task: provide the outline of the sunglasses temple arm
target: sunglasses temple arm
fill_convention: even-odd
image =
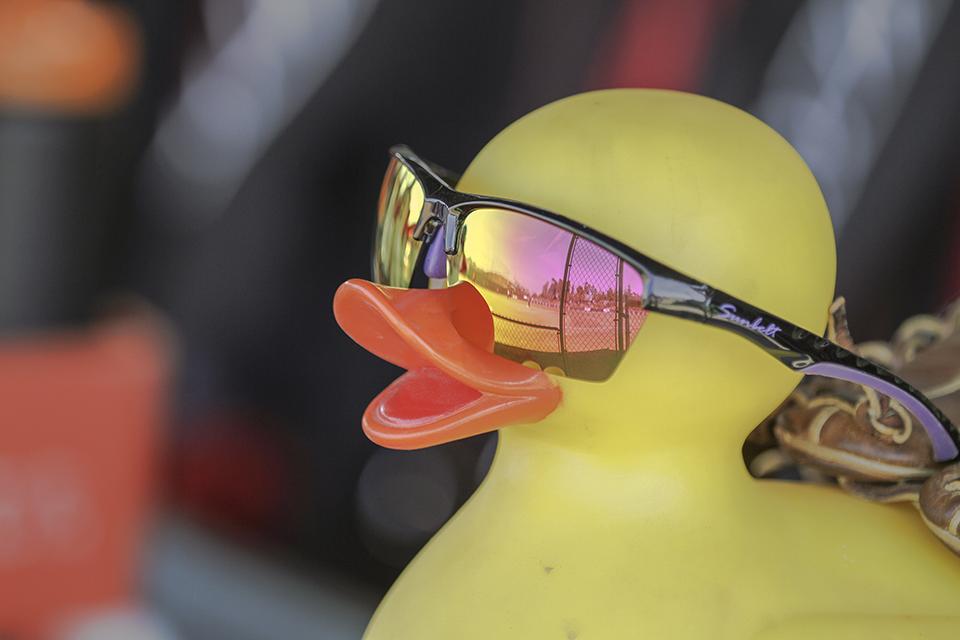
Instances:
[[[919,395],[906,383],[892,374],[881,369],[887,376],[880,376],[833,362],[818,362],[803,369],[803,373],[828,377],[868,386],[897,401],[919,421],[929,436],[933,450],[933,458],[939,462],[950,460],[957,457],[959,452],[956,433],[951,437],[951,428],[955,432],[955,428],[939,410]]]
[[[824,338],[817,336],[783,319],[759,309],[720,291],[712,289],[701,319],[713,326],[731,331],[749,340],[790,369],[808,375],[819,375],[870,387],[900,403],[919,421],[928,434],[936,461],[952,460],[960,455],[960,433],[945,415],[917,390],[889,371]]]

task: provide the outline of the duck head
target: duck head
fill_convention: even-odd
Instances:
[[[813,176],[789,144],[763,123],[742,111],[708,98],[670,91],[612,90],[577,95],[543,107],[514,123],[487,144],[468,167],[457,186],[460,191],[508,198],[557,212],[607,234],[680,271],[822,335],[835,277],[834,237],[825,203]],[[560,444],[619,458],[668,443],[740,449],[744,435],[785,397],[800,377],[736,336],[692,322],[650,313],[612,375],[601,382],[573,379],[557,369],[530,368],[494,354],[494,322],[484,297],[469,282],[438,290],[392,289],[353,279],[340,287],[333,303],[337,320],[348,334],[371,352],[409,370],[372,402],[362,420],[367,436],[386,447],[419,448],[500,428],[503,443],[516,438]]]

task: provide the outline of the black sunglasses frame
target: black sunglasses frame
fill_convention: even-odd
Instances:
[[[644,281],[643,306],[647,310],[702,323],[734,333],[748,340],[790,369],[798,372],[836,378],[869,386],[897,400],[917,418],[929,434],[936,461],[945,461],[960,458],[960,433],[948,418],[920,392],[886,369],[775,315],[668,267],[633,248],[588,226],[558,214],[530,205],[510,200],[461,192],[451,186],[460,180],[458,175],[422,160],[407,147],[402,145],[391,148],[391,155],[413,173],[424,191],[424,206],[413,232],[413,239],[423,242],[442,229],[445,254],[457,255],[462,247],[463,222],[472,211],[482,208],[506,209],[544,221],[590,241],[622,259],[636,270]]]

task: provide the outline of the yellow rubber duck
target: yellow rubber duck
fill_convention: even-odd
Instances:
[[[464,342],[461,361],[432,348],[426,331],[444,320],[420,302],[433,292],[401,292],[351,280],[338,293],[334,311],[348,333],[373,352],[411,369],[369,407],[363,425],[373,440],[399,448],[428,445],[522,421],[500,430],[496,458],[482,486],[404,571],[371,620],[365,636],[370,640],[480,639],[575,640],[635,638],[790,639],[957,638],[960,633],[960,561],[930,536],[910,509],[862,502],[832,488],[753,479],[744,467],[741,450],[745,436],[788,395],[801,377],[731,333],[651,313],[612,377],[601,383],[576,380],[507,363],[501,373],[529,396],[510,404],[488,383],[501,358],[489,353],[489,329],[447,324],[448,339]],[[505,129],[478,154],[457,185],[460,190],[526,201],[590,225],[683,272],[822,335],[834,290],[836,250],[829,215],[817,184],[798,154],[769,127],[738,109],[701,96],[657,90],[613,90],[581,94],[544,106]],[[476,301],[460,286],[447,289],[450,315],[467,315]],[[443,401],[477,410],[443,410]],[[434,367],[458,377],[456,385]],[[418,397],[429,405],[417,413]]]

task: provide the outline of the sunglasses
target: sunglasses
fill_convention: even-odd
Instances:
[[[483,295],[493,316],[495,353],[512,361],[537,366],[547,372],[582,380],[601,381],[611,376],[638,333],[648,311],[698,321],[743,337],[793,371],[845,380],[870,387],[900,403],[918,419],[928,434],[936,461],[952,460],[960,455],[960,432],[924,395],[892,373],[834,343],[660,263],[616,239],[556,213],[514,201],[460,192],[451,187],[459,176],[419,159],[409,148],[393,147],[379,199],[373,256],[373,274],[376,284],[410,288],[418,264],[433,281],[450,285],[468,281]]]

